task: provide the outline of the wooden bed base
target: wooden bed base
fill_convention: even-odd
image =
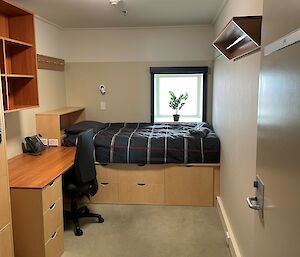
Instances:
[[[219,188],[220,168],[219,164],[201,164],[179,165],[165,164],[167,165],[158,165],[154,164],[150,165],[140,166],[132,164],[110,164],[105,166],[99,165],[96,166],[98,181],[100,185],[100,189],[96,195],[91,198],[91,203],[137,204],[179,205],[202,206],[216,206],[216,197],[219,196]]]

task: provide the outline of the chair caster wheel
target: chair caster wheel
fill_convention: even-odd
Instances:
[[[76,228],[75,231],[75,235],[78,236],[82,236],[83,235],[83,231],[79,228]]]
[[[98,223],[103,223],[104,221],[104,220],[101,216],[99,217],[98,218]]]

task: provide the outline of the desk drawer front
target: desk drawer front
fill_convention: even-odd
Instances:
[[[59,177],[47,186],[42,190],[43,206],[43,212],[46,212],[58,199],[62,197],[62,180],[61,176]]]
[[[8,179],[5,175],[4,177],[0,177],[0,230],[10,222],[10,211],[9,198]]]
[[[62,198],[61,198],[53,204],[44,215],[44,236],[45,242],[48,242],[53,234],[57,231],[58,228],[63,226],[63,209]]]
[[[59,227],[56,232],[51,236],[50,240],[46,243],[45,248],[45,257],[59,257],[63,254],[64,250],[63,230],[63,227]]]
[[[3,229],[0,233],[0,256],[7,257],[13,257],[13,249],[12,232],[11,225],[9,225]]]

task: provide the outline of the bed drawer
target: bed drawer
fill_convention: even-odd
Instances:
[[[62,196],[62,180],[61,176],[45,187],[42,191],[43,207],[43,212],[45,212]]]
[[[136,165],[131,165],[128,169],[127,171],[120,171],[119,174],[119,183],[138,184],[158,184],[163,185],[164,183],[164,170],[163,166],[158,166],[157,164],[157,170],[154,170],[154,168],[147,166],[140,167]]]
[[[164,202],[164,185],[162,184],[156,184],[136,183],[120,183],[119,186],[119,199],[120,203],[139,204],[163,204]]]
[[[0,256],[7,257],[12,257],[14,256],[13,252],[14,252],[13,248],[12,231],[11,225],[9,223],[0,233]]]
[[[5,176],[1,177],[0,178],[0,230],[6,225],[10,222],[10,212],[9,195],[8,178]]]
[[[100,185],[99,189],[95,196],[91,197],[91,201],[90,199],[89,203],[114,203],[118,202],[118,194],[119,190],[118,185],[117,183],[105,182],[101,182]]]
[[[183,166],[168,166],[165,170],[165,200],[166,204],[175,205],[185,205],[208,206],[213,206],[214,202],[214,175],[213,168],[209,167],[201,167],[193,166],[189,167]]]
[[[119,167],[122,165],[117,165],[111,164],[113,165],[96,165],[97,177],[99,184],[100,182],[107,183],[117,183],[118,181],[118,173]]]

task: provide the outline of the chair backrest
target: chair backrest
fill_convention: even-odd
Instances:
[[[94,153],[93,134],[93,130],[91,129],[81,133],[78,137],[76,152],[76,154],[74,164],[74,169],[76,181],[78,185],[83,185],[90,182],[94,181],[96,178],[96,171],[94,159]]]

